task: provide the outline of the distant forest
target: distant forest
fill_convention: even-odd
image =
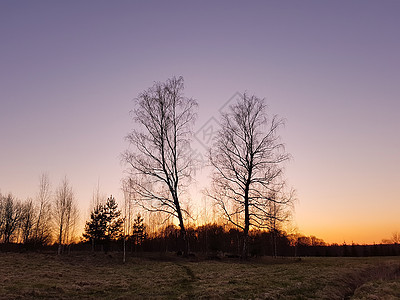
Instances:
[[[124,226],[120,211],[114,198],[110,197],[104,204],[98,204],[91,214],[90,218],[86,223],[85,230],[79,241],[73,235],[73,231],[78,232],[72,225],[67,223],[62,231],[72,230],[69,234],[64,232],[64,236],[71,236],[69,240],[62,238],[63,243],[60,248],[59,228],[54,217],[60,214],[40,211],[40,205],[29,200],[23,203],[16,201],[11,195],[0,197],[0,251],[50,251],[67,254],[73,251],[100,252],[109,253],[126,251],[128,256],[139,256],[146,252],[169,253],[173,252],[177,255],[183,255],[183,247],[179,227],[170,224],[162,226],[156,231],[150,232],[141,215],[137,214],[133,219],[129,233],[124,234]],[[256,229],[249,232],[249,256],[254,257],[261,256],[284,257],[323,256],[395,256],[400,255],[400,246],[395,239],[397,235],[389,240],[385,240],[380,244],[369,245],[345,244],[340,245],[334,244],[329,245],[319,238],[297,234],[289,234],[282,230],[260,230]],[[199,226],[192,226],[187,228],[187,234],[189,247],[189,255],[198,255],[208,259],[240,258],[242,253],[242,232],[233,226],[213,223]]]

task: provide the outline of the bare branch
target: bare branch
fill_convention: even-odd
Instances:
[[[269,118],[264,100],[256,97],[244,94],[243,98],[230,107],[229,111],[221,116],[221,128],[217,134],[209,153],[209,161],[214,168],[212,190],[208,195],[218,204],[229,222],[242,229],[244,233],[243,255],[246,255],[246,241],[250,227],[267,228],[270,220],[278,220],[283,219],[272,211],[270,205],[281,206],[288,205],[291,200],[284,197],[283,164],[289,158],[277,132],[280,127],[284,125],[284,121],[276,116]]]
[[[182,190],[188,185],[194,167],[190,155],[186,150],[189,146],[192,133],[192,126],[196,117],[195,110],[198,103],[194,100],[183,96],[184,83],[182,77],[174,77],[163,83],[157,82],[150,88],[140,94],[136,100],[136,107],[133,111],[134,119],[141,129],[135,129],[125,138],[134,147],[133,151],[127,151],[122,155],[129,168],[130,178],[130,188],[135,191],[135,199],[138,205],[151,212],[162,212],[177,218],[184,238],[186,234],[183,217],[185,211],[181,207],[179,196]]]

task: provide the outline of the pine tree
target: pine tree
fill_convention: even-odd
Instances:
[[[110,242],[117,239],[121,236],[122,230],[122,225],[123,221],[121,217],[121,212],[118,208],[118,204],[112,196],[108,198],[105,204],[100,204],[96,205],[91,214],[91,219],[86,222],[84,237],[92,242],[92,250],[96,249],[94,245],[99,243],[103,245],[106,253],[109,247]]]
[[[146,227],[144,224],[144,220],[141,216],[139,212],[134,220],[132,238],[135,250],[136,252],[138,246],[142,244],[146,237],[146,232],[145,234]]]
[[[115,240],[121,237],[122,233],[122,228],[123,220],[121,216],[121,212],[122,211],[118,210],[118,205],[114,198],[111,196],[112,197],[108,198],[106,203],[104,206],[104,212],[106,217],[107,225],[105,235],[107,240]]]
[[[104,212],[104,206],[101,204],[97,204],[99,205],[96,205],[91,213],[91,220],[86,222],[84,237],[92,242],[92,251],[96,250],[95,249],[95,245],[100,242],[104,241],[105,237],[106,227],[107,229],[107,223]]]

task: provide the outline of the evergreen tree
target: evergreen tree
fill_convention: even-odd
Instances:
[[[84,237],[92,242],[92,250],[93,252],[95,248],[95,244],[99,243],[105,239],[105,234],[107,226],[107,223],[104,212],[104,206],[101,204],[97,204],[99,205],[96,205],[91,213],[90,221],[86,222]]]
[[[108,198],[104,206],[104,212],[107,224],[105,234],[106,239],[109,240],[115,240],[121,237],[122,231],[123,220],[121,216],[121,212],[122,211],[118,210],[118,205],[114,198],[111,196],[112,197]]]
[[[145,234],[146,227],[144,224],[144,220],[141,216],[139,212],[134,220],[132,236],[133,243],[134,245],[135,251],[137,250],[137,246],[142,244],[146,237],[146,232]]]
[[[108,198],[105,204],[100,204],[96,205],[91,214],[90,220],[86,222],[84,237],[92,242],[92,251],[95,247],[95,244],[100,243],[105,246],[105,251],[107,252],[110,242],[119,238],[122,232],[122,225],[123,221],[121,217],[121,212],[118,208],[118,204],[112,196]]]

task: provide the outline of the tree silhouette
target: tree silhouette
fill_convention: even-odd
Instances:
[[[281,235],[282,227],[283,223],[288,221],[291,217],[293,201],[293,190],[289,196],[285,195],[282,196],[288,198],[277,198],[282,195],[278,195],[278,193],[274,192],[269,193],[268,201],[267,201],[265,209],[267,210],[267,219],[265,228],[268,228],[271,234],[271,240],[273,252],[273,256],[276,257],[278,256],[278,248],[277,244],[279,236]]]
[[[104,240],[105,236],[106,228],[106,219],[104,214],[103,205],[101,204],[97,204],[93,209],[90,216],[90,221],[87,221],[85,227],[85,233],[82,235],[87,239],[89,239],[92,243],[92,251],[96,250],[95,249],[95,245],[101,241]]]
[[[77,207],[76,206],[72,189],[66,177],[65,177],[56,191],[54,202],[54,220],[56,225],[58,246],[58,254],[62,253],[65,245],[67,245],[71,242],[74,228],[78,215]]]
[[[113,196],[110,196],[107,200],[104,206],[104,211],[107,227],[106,225],[106,230],[105,234],[106,240],[113,240],[117,239],[121,237],[123,220],[121,216],[121,212],[118,208],[118,205]]]
[[[34,226],[35,222],[36,214],[35,208],[32,199],[27,199],[22,205],[21,210],[20,225],[22,232],[22,240],[24,244],[30,243],[31,242],[34,231]]]
[[[1,218],[0,225],[0,235],[4,243],[8,243],[12,241],[12,237],[18,227],[19,226],[22,214],[22,207],[21,203],[14,198],[10,193],[8,196],[2,198],[0,209]]]
[[[137,107],[133,112],[136,123],[141,126],[141,130],[134,129],[126,138],[134,149],[124,153],[124,159],[129,166],[130,176],[128,181],[131,189],[135,192],[135,201],[142,207],[153,212],[163,212],[178,219],[182,239],[184,243],[184,253],[188,254],[188,246],[184,221],[184,210],[181,204],[181,192],[185,190],[191,177],[193,161],[188,150],[190,146],[190,140],[192,133],[192,125],[195,119],[194,111],[197,106],[197,101],[183,96],[184,82],[182,77],[177,78],[173,77],[164,83],[155,83],[152,87],[140,94],[136,100]]]
[[[37,207],[37,216],[35,222],[33,235],[33,239],[35,246],[36,244],[43,245],[49,243],[51,239],[51,197],[50,184],[49,179],[47,174],[42,174],[40,177],[39,187],[39,191],[36,199]]]
[[[272,201],[283,204],[289,201],[289,197],[271,197],[271,195],[283,192],[284,182],[282,178],[282,170],[281,163],[287,160],[290,156],[284,152],[284,145],[280,143],[277,131],[283,125],[283,121],[275,116],[270,118],[267,113],[265,101],[257,97],[245,95],[238,102],[230,107],[227,113],[223,113],[221,117],[221,127],[216,136],[209,153],[209,158],[214,170],[212,181],[212,190],[207,194],[216,201],[229,221],[243,231],[243,239],[242,256],[246,257],[248,252],[248,234],[251,226],[268,228],[268,221],[272,216],[268,204]]]
[[[144,220],[140,214],[139,212],[134,220],[132,234],[132,239],[134,246],[135,251],[137,250],[137,246],[143,245],[142,244],[146,237],[146,227],[144,223]]]
[[[123,220],[121,217],[121,212],[118,208],[118,204],[112,196],[107,199],[106,203],[102,204],[97,204],[91,213],[90,220],[86,222],[85,229],[84,237],[92,242],[92,250],[95,250],[95,244],[100,243],[106,247],[104,249],[107,253],[110,241],[119,238],[122,232],[122,228]]]

